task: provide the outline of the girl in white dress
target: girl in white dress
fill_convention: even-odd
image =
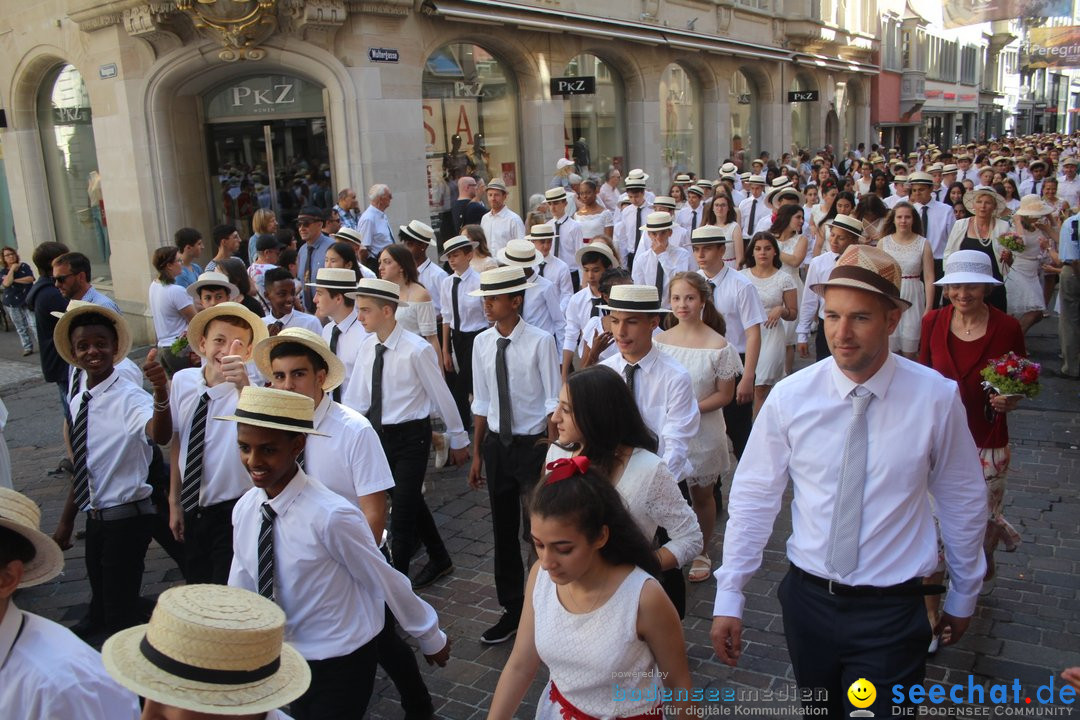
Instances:
[[[597,202],[597,184],[591,180],[585,180],[579,185],[578,206],[574,218],[581,226],[584,240],[588,241],[601,236],[606,237],[610,239],[613,235],[614,217],[612,212]]]
[[[912,305],[904,311],[899,324],[890,337],[890,351],[898,352],[908,359],[917,360],[923,317],[927,310],[933,308],[934,290],[934,262],[930,245],[922,235],[921,220],[910,203],[901,200],[890,212],[883,228],[884,235],[879,243],[878,247],[893,257],[900,266],[902,275],[900,290],[901,297]]]
[[[439,358],[441,353],[437,337],[436,317],[431,295],[420,281],[414,259],[409,251],[402,244],[392,244],[383,250],[379,257],[379,272],[381,279],[396,283],[401,289],[401,298],[404,302],[399,304],[395,316],[397,321],[407,330],[421,336],[431,344]]]
[[[790,276],[796,287],[796,308],[800,306],[804,284],[799,271],[808,254],[809,240],[803,233],[804,220],[806,211],[798,206],[783,206],[778,210],[776,219],[769,230],[777,239],[780,250],[781,270]],[[797,321],[785,321],[781,322],[785,330],[785,353],[784,366],[785,374],[789,374],[793,371]]]
[[[535,715],[536,720],[563,720],[573,718],[664,717],[664,706],[655,698],[665,690],[690,690],[691,680],[681,624],[674,607],[654,577],[658,566],[649,542],[635,524],[606,474],[590,467],[589,457],[581,456],[554,461],[530,497],[531,532],[538,559],[529,573],[523,610],[514,647],[496,687],[488,717],[504,720],[514,717],[542,662],[548,668],[550,679],[539,700]],[[671,704],[683,713],[693,712],[694,704],[687,700]]]
[[[1025,247],[1021,253],[1013,252],[1012,264],[1005,276],[1005,286],[1009,314],[1017,318],[1025,334],[1042,316],[1045,306],[1042,283],[1039,276],[1042,255],[1049,249],[1051,239],[1054,235],[1049,217],[1054,210],[1037,196],[1029,195],[1022,198],[1020,208],[1014,213],[1013,230],[1023,238]]]
[[[713,199],[709,202],[703,215],[703,225],[713,225],[722,228],[730,241],[726,245],[725,263],[732,269],[738,269],[743,261],[743,245],[741,228],[738,222],[736,205],[726,191],[718,189]]]
[[[729,471],[730,457],[723,408],[733,400],[736,381],[743,371],[738,352],[723,338],[724,320],[713,304],[712,295],[703,276],[687,272],[674,275],[669,289],[672,317],[678,322],[653,340],[656,347],[676,360],[687,369],[691,376],[700,414],[700,431],[689,443],[688,458],[693,471],[686,479],[692,505],[702,532],[703,548],[693,561],[689,575],[690,582],[703,582],[711,576],[709,549],[715,525],[716,507],[713,489],[720,476]]]
[[[775,237],[769,232],[760,232],[754,236],[747,260],[748,267],[741,272],[754,284],[766,312],[766,320],[761,326],[761,347],[755,377],[753,415],[756,416],[774,384],[785,376],[785,362],[786,332],[781,320],[795,320],[798,312],[796,285],[789,275],[781,270],[780,249]]]

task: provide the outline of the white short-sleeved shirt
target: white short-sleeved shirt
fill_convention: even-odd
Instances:
[[[269,314],[262,318],[268,327],[276,322],[281,322],[283,325],[283,329],[291,327],[298,327],[306,329],[320,335],[322,334],[323,326],[317,317],[313,315],[301,312],[297,310],[294,310],[280,318],[276,318]]]
[[[188,321],[181,315],[181,311],[193,305],[193,301],[184,288],[174,283],[166,285],[157,280],[150,283],[149,300],[158,347],[169,347],[182,334],[187,331]]]
[[[314,419],[315,429],[328,437],[309,435],[306,440],[305,471],[323,478],[324,485],[353,504],[361,497],[394,488],[394,480],[377,434],[363,415],[341,404],[333,402],[330,394],[326,393],[316,408]]]
[[[428,291],[434,305],[436,314],[442,315],[441,299],[440,294],[443,279],[447,277],[447,273],[438,265],[427,259],[417,269],[420,282]]]
[[[714,302],[718,311],[724,316],[726,327],[725,337],[741,355],[746,352],[746,329],[765,322],[766,316],[763,305],[753,284],[743,275],[726,266],[715,276],[709,279],[702,270],[698,272],[716,286],[714,292]]]
[[[348,315],[340,324],[331,320],[321,328],[321,335],[328,345],[331,341],[334,327],[340,327],[342,331],[339,337],[335,353],[345,366],[345,378],[341,386],[340,397],[344,398],[348,388],[348,384],[358,355],[360,345],[368,333],[359,321],[355,310],[351,310]]]
[[[554,337],[520,319],[509,337],[511,341],[506,352],[508,372],[511,385],[512,434],[522,436],[539,434],[545,431],[548,417],[555,409],[561,384],[558,359]],[[492,327],[477,336],[473,348],[473,414],[487,418],[489,432],[498,433],[502,419],[499,412],[498,389],[496,371],[497,340],[503,337],[496,328]]]
[[[494,257],[499,250],[504,248],[509,240],[525,238],[526,232],[523,221],[517,214],[505,206],[497,215],[490,211],[481,218],[481,226],[485,234],[490,252]]]
[[[482,300],[469,294],[472,290],[478,290],[480,286],[480,274],[470,266],[462,275],[452,274],[443,279],[441,287],[441,305],[443,309],[443,323],[454,329],[456,320],[453,299],[455,283],[455,278],[460,277],[462,281],[457,285],[458,303],[457,308],[461,316],[460,321],[460,332],[475,332],[486,329],[489,325],[483,310]]]

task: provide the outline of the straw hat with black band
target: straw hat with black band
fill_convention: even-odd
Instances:
[[[41,511],[37,504],[28,497],[14,490],[0,487],[0,527],[17,534],[26,540],[34,549],[33,557],[25,561],[19,588],[37,586],[54,578],[63,571],[64,561],[63,552],[53,538],[40,530]]]
[[[314,352],[326,363],[328,370],[322,386],[322,391],[329,392],[340,386],[345,379],[346,371],[344,364],[330,348],[326,340],[319,335],[305,328],[291,327],[283,330],[276,336],[263,339],[253,348],[253,359],[260,373],[267,378],[273,377],[271,355],[274,348],[283,344],[292,343],[300,345]]]
[[[863,238],[864,227],[862,222],[855,218],[844,214],[837,214],[834,218],[825,224],[830,227],[837,227],[850,233],[859,238]]]
[[[203,310],[196,314],[189,323],[187,334],[189,345],[192,350],[202,356],[199,349],[200,343],[210,322],[221,317],[235,317],[245,322],[250,328],[253,334],[251,345],[253,346],[268,336],[268,329],[265,322],[241,304],[232,302],[226,302]]]
[[[332,237],[340,241],[347,242],[359,246],[363,246],[363,237],[359,232],[350,228],[342,227],[330,237]]]
[[[353,291],[357,284],[356,271],[346,268],[332,268],[324,267],[318,269],[315,282],[306,283],[307,287],[320,288],[342,292]]]
[[[529,241],[536,240],[553,240],[555,237],[555,229],[553,224],[548,223],[534,225],[531,227],[528,234],[524,239]]]
[[[534,268],[541,262],[542,257],[533,243],[525,239],[512,239],[507,242],[506,246],[497,252],[497,259],[500,265],[524,268]]]
[[[617,267],[619,264],[611,248],[604,241],[595,241],[584,244],[575,251],[575,261],[578,266],[582,265],[584,256],[589,253],[595,253],[606,257],[610,262],[612,267]]]
[[[440,257],[440,261],[445,262],[450,254],[455,251],[467,248],[471,250],[475,249],[479,244],[468,237],[464,235],[458,235],[446,241],[443,246],[443,252]]]
[[[559,187],[549,189],[545,191],[545,199],[547,203],[567,201],[567,194],[564,187],[559,186]]]
[[[691,246],[715,244],[725,244],[731,242],[730,238],[726,233],[723,228],[711,225],[707,225],[696,229],[691,233]]]
[[[408,306],[408,303],[400,299],[400,286],[392,282],[380,279],[362,278],[351,292],[346,292],[346,296],[355,299],[362,296],[375,298],[395,303],[400,307]]]
[[[902,277],[900,266],[894,258],[883,250],[867,245],[852,245],[846,249],[837,261],[826,282],[812,285],[811,289],[822,297],[828,287],[839,287],[867,291],[886,298],[898,309],[903,311],[911,307],[911,303],[900,296],[900,285]]]
[[[113,359],[114,365],[123,360],[131,350],[132,339],[129,327],[123,317],[111,309],[92,303],[83,303],[73,307],[72,304],[78,301],[69,301],[68,309],[60,317],[54,328],[53,335],[54,346],[58,354],[70,365],[77,365],[70,339],[71,325],[76,318],[92,314],[100,315],[114,327],[117,335],[117,347]]]
[[[616,285],[610,289],[608,304],[599,306],[601,310],[653,314],[668,313],[672,311],[661,306],[659,292],[655,286],[647,285]]]
[[[213,271],[207,271],[199,275],[197,281],[188,286],[186,289],[187,294],[194,299],[199,299],[199,294],[202,288],[207,287],[219,287],[227,290],[229,294],[229,301],[237,301],[240,296],[240,292],[237,286],[229,281],[228,277],[224,274]]]
[[[480,297],[514,294],[535,286],[533,283],[528,282],[522,267],[505,266],[485,271],[481,275],[481,281],[480,288],[469,292],[469,296]]]
[[[649,213],[646,217],[646,222],[639,229],[648,232],[659,232],[673,229],[673,216],[667,212],[660,211]]]
[[[282,390],[248,385],[242,389],[234,415],[214,417],[218,420],[231,421],[243,424],[296,433],[327,436],[314,428],[314,403],[310,397],[296,393]]]
[[[275,603],[251,591],[229,586],[196,584],[170,588],[160,595],[148,624],[131,627],[108,638],[102,649],[103,665],[117,682],[140,696],[163,705],[213,715],[256,715],[285,706],[305,693],[311,682],[310,668],[299,652],[284,642],[285,614]]]
[[[403,240],[411,240],[430,245],[434,242],[434,230],[428,225],[417,220],[411,220],[408,225],[399,226],[399,237]]]

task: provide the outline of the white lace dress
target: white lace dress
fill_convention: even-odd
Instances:
[[[426,338],[436,334],[436,316],[432,300],[424,302],[411,302],[407,305],[398,307],[395,313],[396,320],[404,329]]]
[[[722,409],[700,414],[700,430],[689,442],[688,457],[692,470],[686,481],[691,486],[709,486],[715,483],[718,477],[730,469],[731,455],[728,451],[726,427]],[[730,380],[739,377],[743,371],[742,361],[733,345],[729,344],[720,350],[682,347],[659,342],[655,342],[656,347],[683,365],[691,375],[696,399],[700,401],[715,391],[716,380]]]
[[[794,283],[797,290],[796,307],[800,307],[804,288],[804,283],[799,273],[799,267],[782,263],[781,270],[790,276]],[[786,345],[795,345],[797,341],[796,333],[797,320],[780,320],[785,330]],[[793,254],[801,235],[794,235],[787,240],[779,243],[782,253]],[[807,242],[807,257],[809,257],[812,247],[812,242],[808,237]]]
[[[1043,289],[1039,277],[1041,249],[1039,240],[1044,236],[1038,231],[1021,232],[1026,248],[1020,253],[1013,252],[1013,264],[1006,274],[1004,282],[1006,291],[1008,314],[1018,318],[1029,311],[1045,311]]]
[[[736,249],[735,242],[732,241],[725,244],[725,251],[724,260],[728,267],[732,269],[736,269]],[[720,226],[724,231],[729,240],[733,237],[734,230],[739,224],[735,222],[731,222]],[[745,242],[745,237],[742,242]]]
[[[671,474],[662,458],[642,448],[635,448],[618,482],[615,486],[635,522],[647,538],[653,538],[658,527],[663,527],[667,530],[670,540],[662,546],[672,553],[680,567],[690,562],[702,549],[702,533],[696,516],[679,491],[677,482]],[[572,453],[552,443],[549,447],[545,462],[571,457]]]
[[[761,324],[761,346],[756,371],[755,386],[773,385],[785,376],[785,355],[787,343],[787,331],[782,321],[775,326],[768,328]],[[758,278],[752,272],[750,267],[741,271],[754,285],[767,314],[775,308],[783,304],[783,294],[788,290],[796,290],[797,286],[788,274],[779,269],[767,278]]]
[[[605,235],[605,228],[613,227],[614,223],[613,216],[611,212],[605,209],[601,213],[591,214],[583,214],[579,212],[574,215],[574,219],[581,225],[584,240],[588,241],[594,238]]]
[[[926,238],[919,236],[912,242],[904,244],[895,241],[891,234],[880,240],[878,247],[894,258],[900,266],[902,279],[900,289],[900,296],[913,304],[904,312],[897,328],[890,337],[890,352],[918,352],[920,340],[922,319],[925,310],[925,286],[922,277],[922,262]]]
[[[657,706],[656,691],[663,683],[657,676],[656,660],[647,644],[636,635],[637,618],[641,592],[646,582],[658,582],[644,570],[635,567],[625,578],[611,597],[600,607],[586,613],[570,613],[558,598],[557,586],[544,569],[538,572],[532,595],[535,618],[534,642],[539,657],[548,668],[550,679],[538,702],[535,718],[539,720],[564,720],[563,707],[551,698],[553,684],[569,703],[585,714],[599,718],[623,717],[644,714]],[[627,699],[618,700],[620,690]],[[653,700],[642,699],[651,693]]]

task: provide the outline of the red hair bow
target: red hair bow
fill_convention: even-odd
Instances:
[[[551,462],[546,465],[546,469],[549,474],[544,484],[548,485],[556,483],[578,474],[585,474],[590,466],[590,462],[587,456],[574,456],[576,457],[558,459]]]

